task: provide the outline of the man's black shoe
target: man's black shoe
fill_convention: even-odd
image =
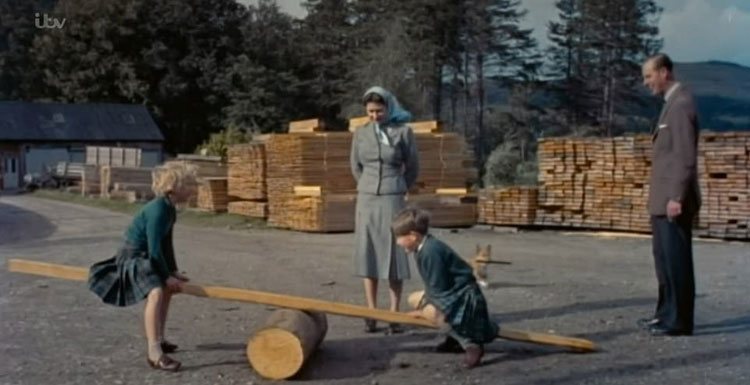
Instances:
[[[660,326],[656,326],[649,329],[652,336],[657,336],[655,337],[664,336],[688,336],[692,335],[692,331],[686,330],[682,330],[668,329]]]
[[[637,325],[642,329],[647,330],[659,324],[659,319],[657,318],[642,318],[637,321]]]

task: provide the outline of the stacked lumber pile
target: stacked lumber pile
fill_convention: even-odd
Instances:
[[[252,143],[230,146],[227,151],[227,171],[228,177],[227,192],[233,202],[230,202],[227,208],[229,213],[258,218],[265,218],[267,214],[267,206],[266,159],[265,146],[263,142],[257,141]]]
[[[230,146],[227,151],[227,162],[228,192],[230,196],[243,200],[265,200],[267,197],[266,176],[265,147],[263,143],[259,142],[242,144]]]
[[[478,173],[474,163],[473,152],[469,149],[463,136],[455,133],[440,133],[436,134],[415,134],[419,157],[420,169],[413,193],[426,193],[431,194],[441,188],[466,188],[478,179]]]
[[[228,213],[252,218],[265,219],[268,217],[268,201],[233,201],[228,203],[227,208]]]
[[[614,186],[611,193],[613,197],[612,202],[604,202],[608,206],[613,206],[617,209],[613,221],[615,229],[637,232],[650,232],[650,220],[647,208],[648,192],[651,162],[651,137],[646,134],[633,137],[619,137],[613,139],[615,171],[613,173]],[[610,195],[606,190],[601,191],[595,190],[600,195]],[[607,170],[608,165],[599,165],[599,169]],[[598,213],[598,207],[594,206],[591,209]],[[604,222],[600,217],[599,221]]]
[[[305,231],[325,232],[332,231],[349,231],[354,228],[340,223],[339,218],[347,218],[352,223],[354,216],[354,200],[356,193],[356,185],[351,173],[349,159],[352,137],[350,133],[328,133],[279,134],[269,136],[266,141],[266,182],[269,193],[268,202],[268,216],[269,224],[276,227]],[[314,186],[315,192],[311,193],[299,188],[295,191],[295,186]]]
[[[226,212],[229,202],[229,197],[227,191],[227,177],[205,177],[200,179],[197,189],[197,206],[199,210],[217,213],[220,212]]]
[[[443,133],[441,121],[421,121],[408,124],[414,133],[419,154],[420,170],[419,177],[411,193],[421,193],[434,194],[438,188],[466,188],[478,180],[478,172],[476,168],[473,151],[469,147],[464,137],[456,133]],[[349,128],[352,132],[369,121],[367,116],[350,119]]]
[[[81,194],[84,196],[96,196],[101,195],[101,183],[100,179],[101,173],[100,166],[96,165],[88,164],[84,164],[83,171],[81,177]]]
[[[293,196],[294,186],[298,185],[319,186],[325,193],[355,193],[356,185],[351,173],[349,160],[352,136],[348,133],[327,132],[329,133],[295,134],[281,134],[272,136],[266,141],[267,164],[267,186],[272,195],[279,193]]]
[[[267,186],[269,193],[269,225],[306,231],[353,231],[356,202],[356,184],[351,174],[349,161],[352,137],[351,133],[319,132],[309,131],[304,133],[300,127],[297,134],[273,135],[266,140],[267,168]],[[435,121],[413,123],[419,153],[420,171],[415,187],[409,194],[409,199],[432,212],[434,225],[443,227],[466,226],[476,223],[476,198],[466,191],[467,186],[478,177],[472,156],[463,137],[450,133],[434,133],[440,131],[440,124]],[[355,119],[350,122],[350,131],[362,124]],[[438,190],[445,188],[462,190],[445,193]]]
[[[534,224],[538,225],[618,230],[637,232],[650,232],[649,216],[647,211],[648,185],[651,163],[651,137],[647,135],[602,139],[583,139],[561,138],[540,140],[538,149],[539,177],[538,207]],[[698,175],[703,204],[696,220],[695,234],[726,239],[750,239],[750,204],[748,193],[750,186],[750,133],[742,132],[706,133],[701,135],[698,150]],[[496,206],[501,197],[489,197],[487,192],[480,199],[480,222],[490,223],[503,224],[513,224],[510,218],[498,219]]]
[[[414,131],[419,155],[419,176],[407,199],[411,203],[431,212],[431,225],[437,227],[464,227],[476,224],[477,218],[477,196],[468,192],[467,187],[474,183],[478,178],[478,173],[475,166],[473,153],[469,148],[464,137],[455,133],[440,133],[441,127],[438,122],[430,121],[409,124]]]
[[[466,189],[439,189],[433,194],[409,194],[406,199],[408,205],[415,206],[428,211],[430,214],[430,227],[471,227],[477,223],[477,201],[476,196],[467,192]],[[451,190],[464,190],[461,194]]]
[[[650,161],[650,137],[645,135],[630,137],[623,137],[611,139],[547,139],[540,141],[538,153],[539,169],[539,192],[536,224],[559,226],[610,229],[633,231],[650,231],[646,207]]]
[[[323,121],[319,119],[307,119],[309,120],[296,121],[290,122],[288,133],[305,133],[320,132],[325,130],[325,125]]]
[[[100,167],[100,193],[103,198],[124,199],[133,202],[151,199],[154,195],[151,189],[152,181],[152,168],[126,167],[104,165]]]
[[[730,239],[750,239],[750,200],[748,196],[750,185],[750,173],[748,169],[750,165],[750,132],[730,132],[728,133],[707,133],[701,136],[699,147],[698,169],[700,189],[702,194],[702,206],[699,214],[697,231],[698,235]]]
[[[106,147],[98,146],[86,146],[86,164],[95,165],[106,165],[132,167],[140,167],[141,165],[142,150],[138,148]]]
[[[536,219],[538,195],[538,187],[534,186],[515,186],[511,187],[502,187],[488,188],[480,191],[478,202],[478,222],[493,225],[507,225],[526,226],[533,225]]]
[[[356,202],[356,194],[346,193],[333,193],[325,192],[318,186],[294,186],[294,196],[278,203],[277,207],[281,207],[285,212],[283,226],[299,231],[318,232],[349,232],[354,230],[354,226]],[[274,220],[273,225],[278,226],[278,219]]]

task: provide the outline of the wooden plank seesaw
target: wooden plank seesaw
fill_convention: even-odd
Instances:
[[[196,296],[260,304],[302,311],[292,315],[272,315],[267,324],[261,331],[267,330],[269,325],[288,324],[297,325],[307,322],[302,320],[281,321],[290,318],[304,318],[299,314],[305,314],[315,319],[318,331],[309,337],[299,338],[301,346],[298,350],[303,357],[299,361],[295,370],[289,369],[281,375],[271,375],[260,372],[258,366],[252,365],[262,375],[268,378],[286,379],[296,373],[310,355],[310,351],[321,342],[326,332],[325,320],[315,313],[320,313],[359,318],[367,318],[390,323],[396,323],[436,329],[437,325],[430,321],[401,313],[355,305],[327,301],[309,298],[227,287],[203,285],[184,283],[182,287],[182,293]],[[585,339],[510,329],[502,327],[497,337],[509,340],[569,348],[577,352],[592,352],[598,350],[593,342]],[[8,264],[8,271],[85,282],[88,278],[88,268],[17,259],[9,259]],[[252,354],[251,349],[253,340],[259,340],[260,332],[251,337],[248,347],[248,358],[253,365],[253,356],[258,357],[263,355]],[[270,343],[257,343],[256,346],[275,346]]]

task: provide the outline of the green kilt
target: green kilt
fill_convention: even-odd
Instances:
[[[126,244],[120,248],[115,256],[92,265],[89,272],[88,286],[91,291],[101,298],[104,303],[121,307],[133,305],[145,299],[153,288],[164,287],[164,283],[153,267],[147,252],[136,249]]]
[[[477,344],[482,344],[491,342],[497,337],[499,329],[499,325],[490,318],[486,301],[478,285],[472,282],[457,290],[443,296],[437,296],[427,293],[425,300],[442,311],[445,315],[445,322],[448,323],[455,332]]]

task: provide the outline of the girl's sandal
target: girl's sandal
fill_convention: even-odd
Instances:
[[[162,355],[158,360],[154,361],[153,362],[150,358],[146,358],[150,367],[154,369],[175,372],[179,370],[181,366],[180,362],[173,359],[166,355]]]

